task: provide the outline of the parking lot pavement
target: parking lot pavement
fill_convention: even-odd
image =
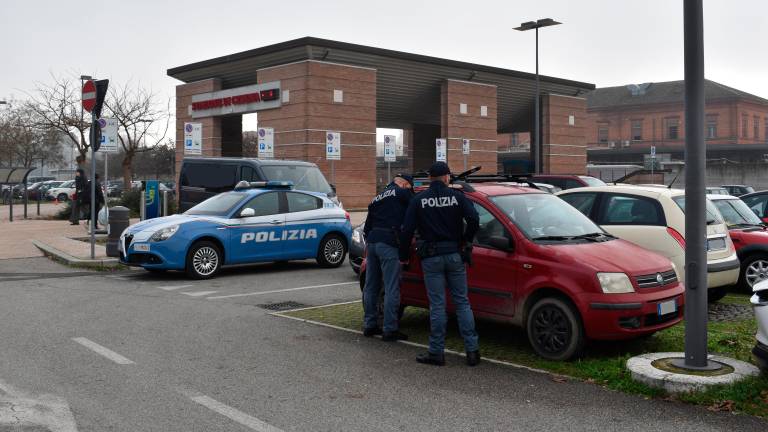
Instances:
[[[301,304],[322,304],[359,299],[352,271],[346,266],[328,271],[304,262],[230,269],[211,281],[191,281],[178,274],[154,275],[141,271],[112,273],[86,272],[70,277],[44,277],[21,280],[0,280],[0,382],[24,392],[32,400],[53,401],[70,409],[79,431],[376,431],[619,430],[703,431],[718,430],[765,430],[766,423],[751,417],[709,412],[702,408],[621,394],[582,382],[557,382],[548,375],[486,363],[467,369],[458,357],[449,357],[446,368],[427,367],[412,361],[420,349],[403,344],[389,344],[357,335],[271,315],[269,310],[257,305],[291,301]],[[26,270],[40,268],[42,276],[58,273],[36,258],[14,264]],[[0,410],[0,430],[7,426]],[[222,297],[260,292],[251,296]]]

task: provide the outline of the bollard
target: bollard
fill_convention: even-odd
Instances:
[[[109,211],[108,223],[109,227],[108,232],[106,248],[106,254],[110,257],[119,257],[120,254],[118,246],[120,241],[120,236],[125,229],[130,225],[129,218],[130,209],[122,206],[111,207]]]

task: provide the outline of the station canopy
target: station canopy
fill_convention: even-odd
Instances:
[[[0,168],[0,184],[17,184],[25,182],[29,174],[36,169],[35,167],[27,168],[19,167],[21,168]]]

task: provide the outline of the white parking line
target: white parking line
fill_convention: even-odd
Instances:
[[[204,395],[189,396],[191,400],[206,407],[211,410],[255,431],[262,432],[283,432],[282,430],[271,425],[261,420]]]
[[[169,291],[175,290],[178,289],[191,287],[194,285],[178,285],[176,286],[158,286],[157,288],[162,290]]]
[[[338,286],[350,285],[354,284],[358,284],[358,282],[346,282],[342,283],[338,283],[318,285],[292,288],[277,290],[263,291],[257,292],[227,295],[209,297],[206,299],[211,300],[229,298],[241,297],[248,296],[253,296],[276,293],[289,292],[294,291],[314,289]]]
[[[98,344],[86,338],[82,337],[75,337],[77,338],[72,338],[72,340],[113,361],[114,362],[123,365],[134,364],[134,362],[121,355]]]
[[[182,292],[180,293],[191,297],[200,297],[205,296],[219,292],[217,291],[199,291],[197,292]]]

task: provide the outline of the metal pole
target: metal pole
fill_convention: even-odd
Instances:
[[[535,172],[537,174],[541,174],[541,152],[540,129],[540,93],[539,70],[539,30],[538,26],[535,30],[536,37],[535,38],[535,52],[536,50],[535,59],[536,64],[535,89],[535,136],[534,153],[533,151]]]
[[[108,207],[109,200],[108,183],[109,179],[108,174],[108,152],[105,151],[104,156],[104,165],[105,163],[104,172],[104,184],[107,185],[104,197],[105,201],[104,205],[105,209],[105,213],[107,224],[106,222],[107,229],[107,233],[109,233],[109,205]]]
[[[90,175],[91,181],[90,196],[91,194],[90,209],[90,255],[91,259],[95,259],[95,238],[96,216],[96,181],[95,177],[96,171],[96,164],[94,146],[96,139],[95,129],[94,125],[96,120],[94,112],[92,113],[91,120],[90,142],[91,156],[91,171]]]
[[[162,194],[163,198],[163,216],[168,216],[168,192],[167,190],[162,192],[164,193]]]
[[[9,187],[9,195],[10,199],[9,203],[9,221],[13,223],[13,206],[14,196],[13,187],[12,183]]]
[[[37,216],[40,216],[40,210],[41,194],[40,187],[38,187],[36,195],[37,197]]]
[[[24,201],[23,199],[24,207],[24,219],[28,219],[28,196],[27,181],[25,177],[24,184]]]
[[[392,179],[391,170],[391,162],[387,162],[387,181],[389,181]]]
[[[335,161],[333,160],[331,160],[331,174],[332,182],[335,186]]]

